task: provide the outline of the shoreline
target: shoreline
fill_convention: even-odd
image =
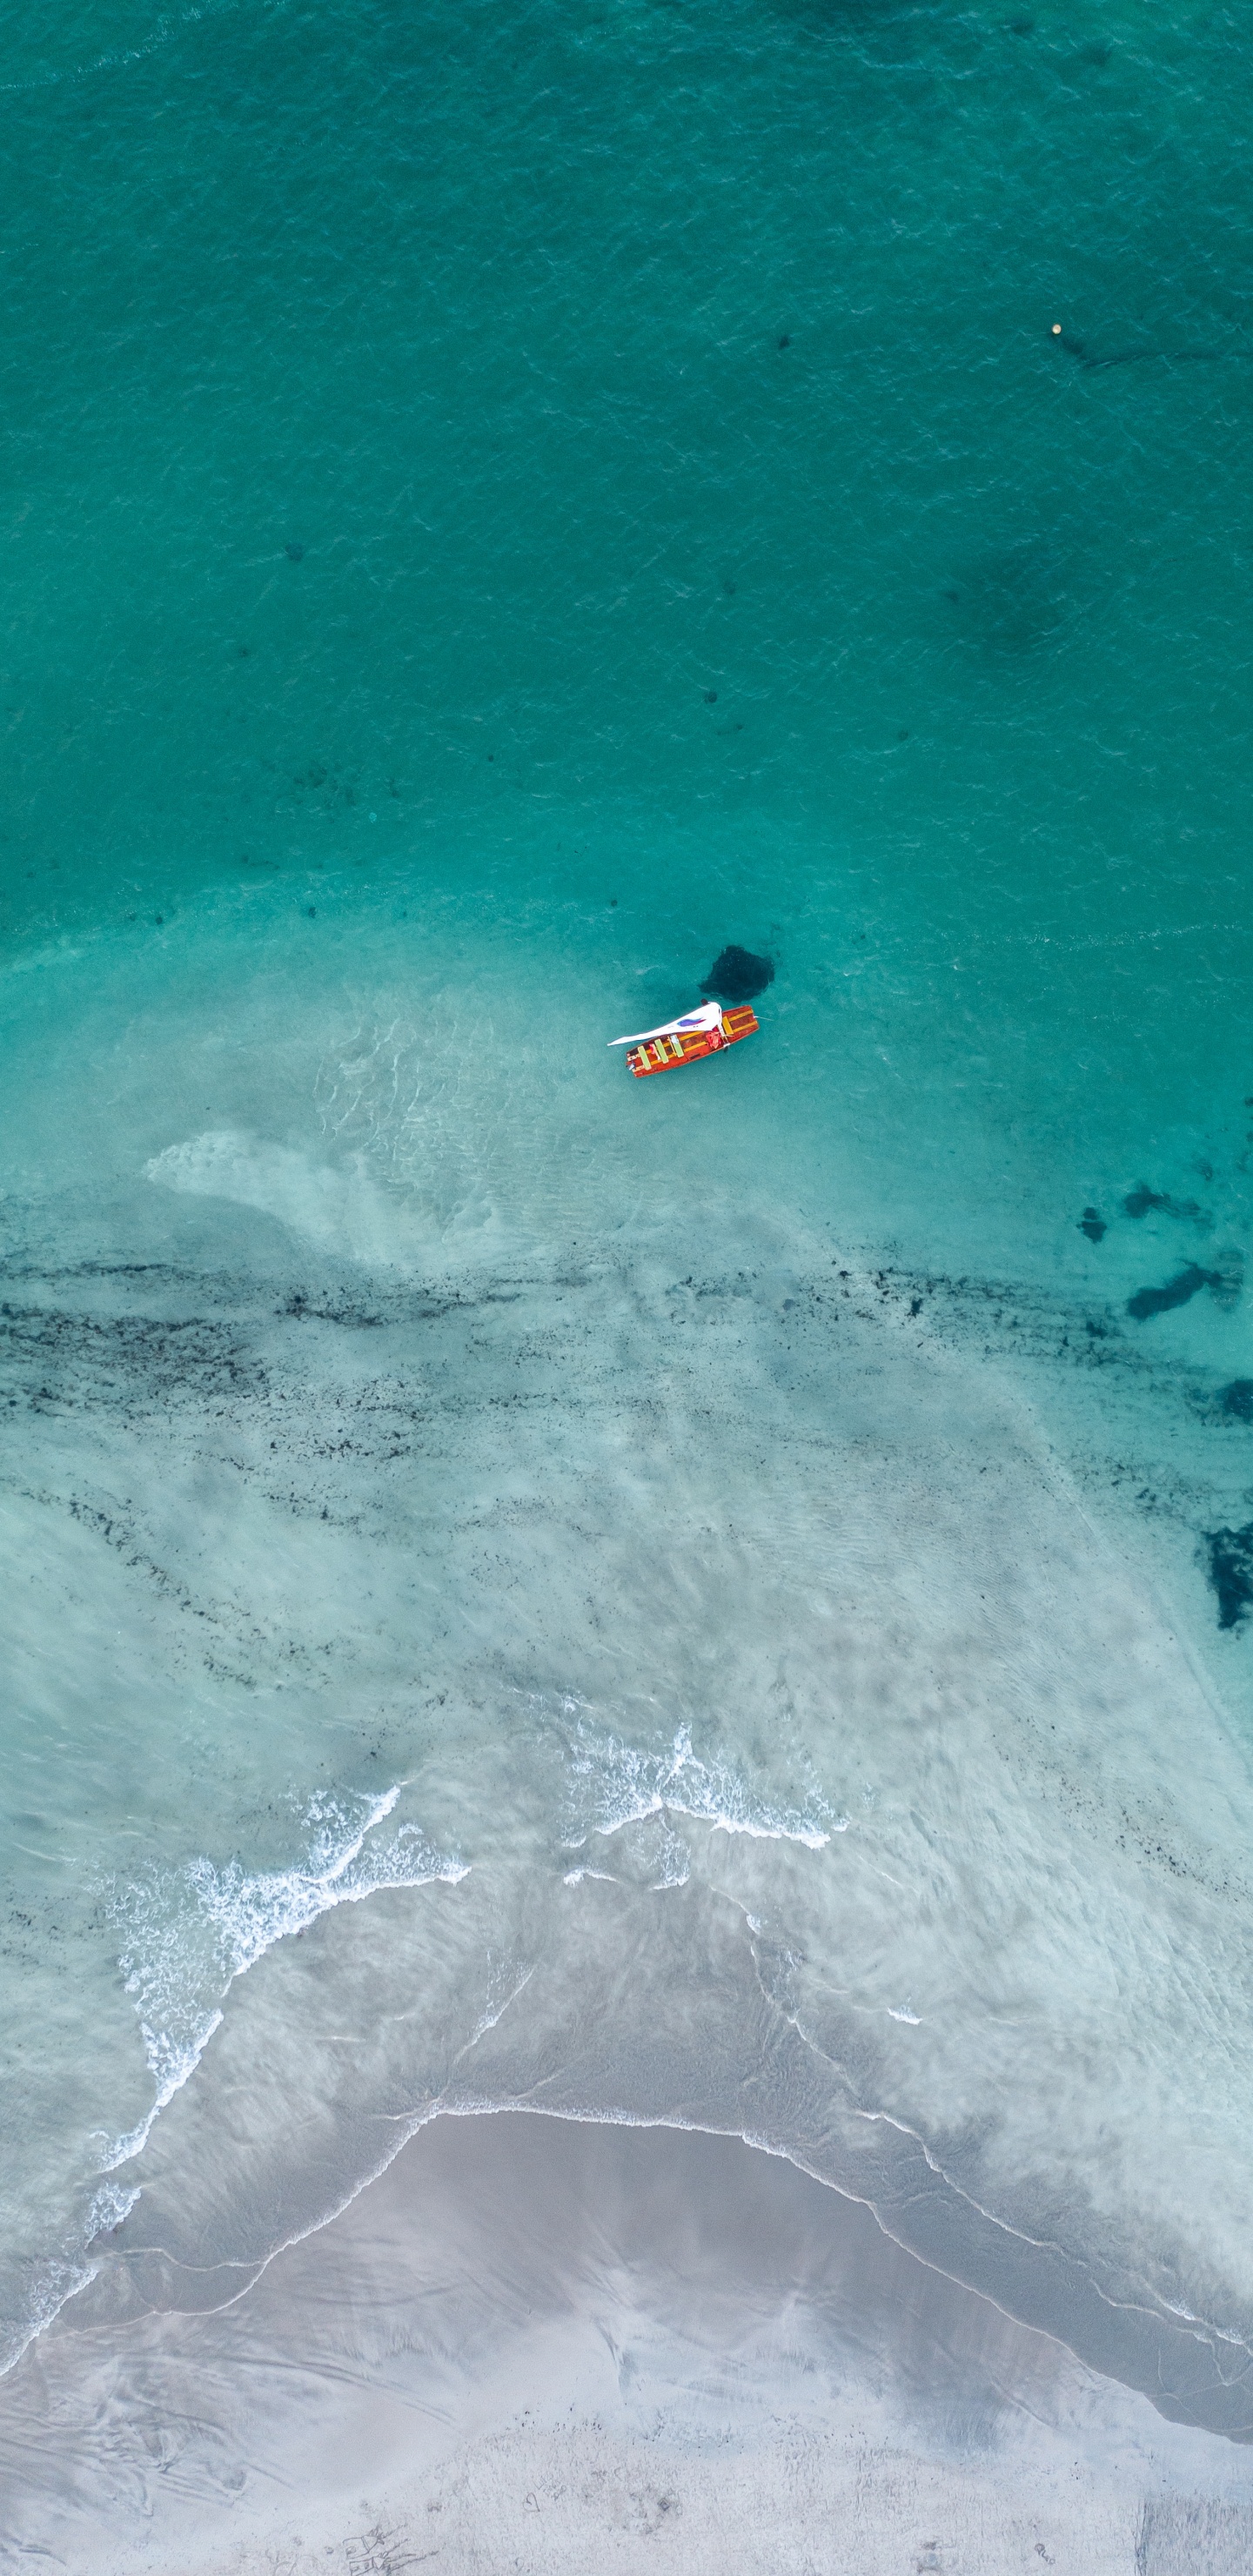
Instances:
[[[542,2100],[554,2113],[658,2121],[687,2112],[711,2133],[750,2135],[834,2187],[859,2192],[923,2261],[1080,2346],[1094,2366],[1239,2434],[1249,2423],[1232,2357],[1248,2250],[1228,2194],[1226,2244],[1175,2231],[1171,2176],[1145,2147],[1144,2072],[1180,2126],[1157,2039],[1184,1960],[1211,1955],[1247,1835],[1247,1774],[1172,1632],[1152,1613],[1136,1574],[1092,1529],[1015,1390],[976,1390],[965,1356],[934,1346],[902,1297],[772,1269],[764,1229],[754,1273],[711,1270],[707,1313],[681,1331],[655,1258],[626,1291],[618,1277],[515,1279],[510,1298],[421,1310],[424,1378],[439,1389],[421,1456],[470,1481],[470,1505],[447,1543],[413,1526],[428,1597],[472,1644],[429,1669],[382,1776],[405,1781],[409,1808],[350,1892],[371,1904],[323,1908],[327,1793],[308,1804],[304,1855],[264,1847],[250,1869],[210,1857],[236,1819],[204,1824],[206,1854],[136,1883],[124,1959],[140,2003],[121,2002],[109,1962],[107,2007],[143,2011],[163,2049],[233,2002],[195,2086],[171,2094],[145,2151],[138,2213],[105,2256],[132,2301],[220,2297],[212,2264],[236,2278],[343,2201],[344,2178],[387,2162],[397,2120]],[[343,1653],[336,1724],[354,1707],[361,1600],[387,1582],[375,1670],[400,1669],[413,1618],[412,1559],[387,1523],[393,1414],[366,1450],[381,1369],[413,1366],[415,1323],[400,1295],[297,1313],[266,1288],[222,1297],[223,1325],[269,1373],[269,1415],[336,1509],[302,1510]],[[625,1527],[613,1518],[620,1436],[641,1426],[617,1379],[668,1316],[668,1421],[720,1428],[740,1395],[754,1423],[760,1532],[721,1522],[698,1475],[675,1490],[674,1444],[643,1417],[646,1507]],[[521,1443],[497,1401],[526,1355],[530,1391],[547,1394],[577,1335],[601,1409]],[[194,1613],[216,1618],[222,1576],[194,1509],[165,1557]],[[257,1673],[292,1751],[324,1708],[272,1651]],[[734,1647],[737,1726],[688,1727],[714,1694],[699,1636]],[[1122,2087],[1129,2191],[1084,2197],[1105,2168],[1112,2065]],[[1110,2036],[1104,1976],[1110,1946],[1142,1980],[1144,2010]],[[803,1549],[787,1519],[793,1474],[840,1498]],[[351,1398],[356,1449],[329,1484],[318,1423]],[[363,1770],[383,1737],[371,1692],[361,1698],[349,1802],[361,1824]],[[216,1796],[222,1683],[216,1671],[200,1690],[206,1786]],[[748,1720],[783,1686],[787,1721],[775,1778]],[[449,1784],[439,1681],[462,1688],[470,1712]],[[603,1649],[636,1619],[641,1639],[625,1703]],[[275,1531],[264,1458],[249,1486],[258,1560]],[[653,1714],[669,1690],[680,1725],[668,1742],[623,1718]],[[1069,2096],[1035,2117],[1042,2046]],[[1109,1920],[1092,1932],[1089,1879],[1095,1826]],[[111,1486],[146,1452],[118,1441],[100,1456]],[[506,1925],[519,1960],[516,1988],[494,1983]],[[163,1606],[162,1651],[175,1663],[186,1619]],[[989,2013],[980,1923],[1000,1978],[1000,2010]],[[417,1898],[420,1884],[466,1877],[460,1898]],[[1197,1719],[1186,1774],[1176,1754],[1180,1715]],[[1068,1941],[1076,1993],[1053,1992]],[[1226,2019],[1201,2028],[1225,2066]],[[854,1962],[851,2002],[825,1963]],[[179,1422],[199,1467],[200,1415]],[[1010,2115],[1021,2133],[992,2169]],[[706,1533],[676,1556],[674,1530]],[[549,1529],[570,1542],[554,1569]]]
[[[594,2551],[611,2568],[667,2557],[685,2569],[812,2568],[815,2532],[839,2529],[841,2576],[875,2576],[895,2564],[984,2576],[1055,2563],[1091,2576],[1170,2576],[1203,2537],[1210,2576],[1245,2565],[1253,2545],[1253,2461],[1239,2445],[1167,2422],[1151,2405],[884,2237],[870,2211],[766,2152],[704,2131],[619,2126],[507,2111],[435,2117],[325,2228],[279,2252],[242,2296],[207,2313],[153,2312],[119,2330],[104,2298],[73,2303],[6,2381],[0,2408],[7,2547],[48,2552],[73,2576],[195,2568],[207,2576],[393,2576],[422,2560],[460,2576],[482,2567],[573,2571]]]

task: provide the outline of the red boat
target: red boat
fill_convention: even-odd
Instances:
[[[757,1032],[760,1025],[750,1005],[726,1010],[712,1002],[678,1020],[636,1038],[610,1042],[627,1046],[627,1062],[636,1078],[697,1061]]]

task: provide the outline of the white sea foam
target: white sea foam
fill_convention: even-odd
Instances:
[[[817,1788],[810,1788],[801,1807],[773,1805],[755,1796],[742,1774],[718,1756],[706,1759],[695,1751],[689,1727],[679,1727],[667,1749],[638,1748],[613,1735],[596,1735],[581,1719],[570,1754],[572,1826],[567,1847],[579,1848],[590,1831],[608,1837],[651,1816],[680,1815],[730,1834],[795,1842],[817,1852],[847,1826],[847,1818],[836,1814]],[[681,1883],[676,1875],[663,1883]]]
[[[119,2227],[141,2196],[140,2186],[136,2185],[128,2187],[112,2182],[103,2184],[93,2197],[88,2215],[86,2237],[88,2242]]]
[[[0,2342],[0,2377],[8,2376],[34,2341],[50,2327],[62,2308],[92,2283],[100,2269],[97,2263],[76,2255],[46,2258],[27,2280],[25,2305],[20,2322],[6,2330]],[[88,2227],[84,2232],[84,2245],[100,2230]]]
[[[398,1802],[401,1783],[376,1798],[317,1799],[305,1813],[312,1836],[303,1862],[287,1870],[249,1873],[236,1860],[219,1867],[202,1854],[181,1867],[111,1890],[111,1911],[124,1936],[119,1962],[139,2018],[155,2092],[152,2105],[134,2129],[108,2143],[99,2170],[110,2173],[141,2152],[156,2118],[187,2081],[223,2017],[222,2002],[231,1984],[277,1943],[302,1931],[327,1910],[389,1888],[458,1881],[467,1875],[466,1865],[431,1848],[416,1825],[404,1824],[381,1845],[370,1840]]]

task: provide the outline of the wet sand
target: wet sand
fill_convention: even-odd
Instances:
[[[334,2222],[279,2254],[234,2304],[196,2315],[170,2311],[121,2326],[109,2268],[36,2345],[0,2392],[4,2543],[81,2576],[197,2568],[222,2576],[393,2576],[418,2563],[449,2572],[677,2568],[884,2576],[892,2569],[986,2576],[1053,2566],[1091,2576],[1233,2575],[1253,2561],[1253,2460],[1241,2446],[1167,2422],[1152,2406],[889,2242],[867,2210],[739,2140],[677,2130],[610,2127],[513,2113],[433,2120]]]

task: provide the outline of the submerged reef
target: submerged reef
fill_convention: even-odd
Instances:
[[[1238,1290],[1238,1277],[1228,1272],[1207,1270],[1195,1263],[1190,1263],[1172,1279],[1158,1287],[1146,1287],[1134,1293],[1127,1301],[1127,1311],[1136,1321],[1143,1321],[1187,1303],[1203,1288],[1209,1288],[1222,1303],[1227,1303]]]
[[[1123,1205],[1125,1214],[1134,1220],[1141,1220],[1150,1212],[1162,1213],[1177,1219],[1193,1221],[1203,1230],[1208,1230],[1213,1222],[1194,1200],[1180,1201],[1165,1193],[1154,1191],[1143,1180],[1124,1198]]]
[[[1236,1529],[1222,1528],[1206,1534],[1210,1580],[1218,1600],[1220,1628],[1230,1630],[1242,1623],[1253,1601],[1253,1522]]]

